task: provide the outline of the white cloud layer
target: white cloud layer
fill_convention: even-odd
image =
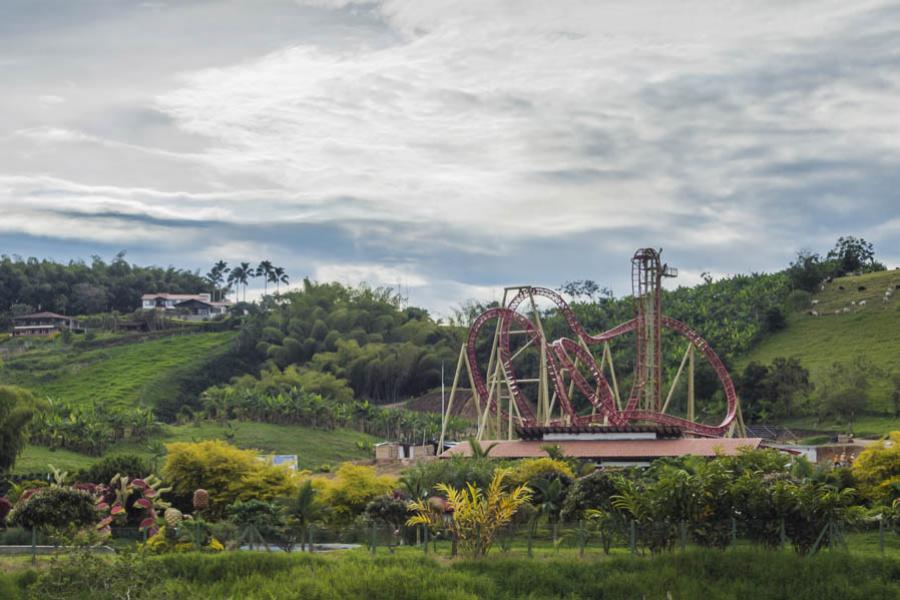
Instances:
[[[686,273],[721,273],[780,268],[798,247],[822,248],[844,233],[868,236],[889,256],[900,256],[895,230],[900,214],[895,191],[900,180],[900,54],[900,9],[886,2],[657,2],[521,1],[314,0],[282,3],[161,4],[61,22],[55,38],[70,49],[66,74],[48,68],[37,15],[19,15],[26,35],[4,43],[0,24],[0,87],[19,119],[0,118],[0,233],[133,246],[152,257],[151,240],[167,245],[159,259],[201,266],[214,255],[234,260],[269,257],[313,277],[379,284],[407,282],[431,308],[445,309],[465,299],[461,294],[489,294],[512,281],[557,285],[568,279],[592,277],[624,290],[629,252],[642,245],[664,246]],[[144,30],[175,23],[200,32],[194,39],[170,30],[168,47],[144,39]],[[87,51],[87,39],[100,47],[131,36],[136,44],[113,59]],[[130,56],[147,65],[144,78],[128,71]],[[207,22],[217,22],[233,39],[207,32]]]

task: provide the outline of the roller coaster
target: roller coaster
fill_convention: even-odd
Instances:
[[[739,400],[732,380],[720,357],[698,333],[684,323],[662,314],[662,278],[677,276],[677,271],[661,262],[661,249],[641,248],[632,257],[633,318],[599,334],[588,334],[561,295],[547,288],[527,286],[507,287],[499,307],[489,309],[474,319],[460,353],[447,408],[449,415],[457,394],[462,372],[466,371],[478,415],[477,438],[512,439],[517,428],[541,426],[580,427],[596,425],[619,426],[642,423],[677,427],[687,434],[714,437],[732,434],[739,421]],[[724,393],[725,414],[717,424],[702,423],[696,412],[694,376],[697,354],[710,365]],[[635,352],[630,392],[624,399],[620,393],[610,342],[630,335]],[[665,331],[688,342],[679,366],[671,380],[667,395],[663,398],[663,340]],[[554,306],[573,335],[550,341],[545,336],[542,313],[536,301],[541,300]],[[686,397],[682,415],[673,414],[675,392],[686,370]],[[478,356],[485,356],[484,337],[493,328],[486,369],[482,370]],[[530,377],[522,377],[518,371],[527,369],[522,359],[530,350],[532,363]],[[598,348],[599,361],[591,348]]]

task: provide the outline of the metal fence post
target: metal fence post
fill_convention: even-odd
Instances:
[[[586,540],[586,534],[583,520],[579,520],[579,530],[578,528],[579,536],[579,557],[584,559]]]
[[[630,527],[629,544],[630,550],[632,554],[636,554],[636,524],[634,520],[630,520]]]
[[[882,513],[879,517],[879,543],[880,552],[883,556],[885,552],[885,531],[884,514]]]
[[[429,528],[426,526],[424,526],[424,554],[428,556],[429,550],[428,546],[429,544]]]
[[[731,519],[731,541],[732,545],[736,545],[737,541],[737,525],[736,520],[733,516]]]
[[[36,566],[36,528],[33,527],[32,530],[32,543],[31,541],[32,549],[32,566]]]
[[[370,538],[371,542],[370,546],[373,557],[376,553],[376,546],[377,542],[376,537],[376,526],[373,524],[371,527],[371,536]]]
[[[684,551],[686,550],[687,540],[687,531],[685,522],[681,521],[679,524],[679,533],[681,550]]]

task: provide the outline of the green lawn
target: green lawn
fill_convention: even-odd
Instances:
[[[165,443],[227,438],[226,434],[233,433],[234,437],[230,441],[239,447],[258,449],[266,453],[283,454],[296,454],[301,468],[313,469],[326,464],[333,467],[342,461],[364,459],[372,457],[372,450],[360,450],[356,445],[358,441],[375,442],[372,436],[347,429],[325,430],[297,426],[242,422],[233,422],[233,431],[220,423],[204,422],[203,423],[174,426],[164,426],[164,433],[150,440]],[[64,450],[53,451],[45,447],[29,446],[16,462],[15,473],[44,472],[49,463],[62,470],[73,471],[90,465],[100,459]],[[152,459],[149,443],[141,444],[129,442],[112,446],[105,454],[134,453]]]
[[[63,345],[59,340],[38,344],[28,352],[8,358],[0,371],[0,383],[19,385],[30,389],[41,396],[81,403],[92,401],[111,408],[141,404],[145,393],[155,385],[165,385],[167,378],[175,372],[185,372],[200,365],[226,350],[236,334],[232,332],[176,334],[163,337],[130,336],[116,340],[103,340],[86,347],[78,345]]]
[[[900,419],[892,417],[864,415],[854,420],[852,428],[857,438],[878,438],[892,431],[900,430]],[[846,433],[848,429],[847,423],[832,419],[820,419],[810,416],[784,420],[781,424],[788,428],[821,431],[830,431],[838,433]]]

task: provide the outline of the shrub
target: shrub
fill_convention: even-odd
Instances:
[[[145,477],[151,470],[146,460],[138,455],[128,454],[107,456],[88,468],[79,470],[74,477],[76,481],[104,484],[108,484],[117,474],[133,478]]]
[[[41,573],[37,580],[28,590],[31,598],[62,600],[80,600],[86,598],[93,600],[118,600],[124,598],[135,600],[161,597],[150,589],[159,580],[159,576],[148,566],[146,561],[134,553],[119,554],[110,560],[91,552],[84,547],[73,552],[55,555],[51,560],[49,567]]]
[[[391,491],[396,484],[396,480],[390,477],[377,475],[373,467],[344,463],[336,471],[334,479],[316,479],[312,481],[318,489],[321,501],[329,507],[331,521],[338,523],[349,523],[357,516],[363,512],[368,504],[377,497]]]
[[[66,487],[49,487],[41,489],[24,499],[20,499],[10,516],[10,523],[27,528],[65,528],[69,526],[75,526],[79,527],[94,524],[97,520],[97,515],[94,498],[86,492]]]
[[[569,464],[562,460],[545,457],[538,458],[526,459],[517,462],[513,468],[510,477],[510,481],[519,484],[527,484],[539,478],[546,479],[560,478],[561,477],[570,480],[574,479],[575,475]]]
[[[238,500],[246,501],[253,499],[265,501],[293,493],[298,488],[298,482],[292,472],[285,467],[278,467],[260,460],[255,451],[239,449],[223,441],[212,440],[196,443],[175,443],[166,445],[168,452],[162,471],[164,479],[171,484],[174,493],[185,498],[192,498],[195,490],[201,488],[209,490],[210,506],[206,514],[212,518],[225,516],[227,507]]]
[[[377,497],[368,503],[365,510],[366,517],[374,523],[385,524],[397,529],[403,525],[409,516],[407,508],[408,500],[401,494],[395,492]]]
[[[273,540],[281,536],[285,525],[284,514],[278,504],[256,500],[250,500],[246,502],[238,501],[228,507],[228,518],[236,526],[239,531],[243,531],[250,527],[254,528],[265,540]]]
[[[900,431],[893,431],[889,436],[890,444],[883,440],[870,446],[863,450],[854,462],[852,468],[854,476],[859,483],[860,489],[863,494],[874,502],[888,504],[896,498],[900,498]]]

